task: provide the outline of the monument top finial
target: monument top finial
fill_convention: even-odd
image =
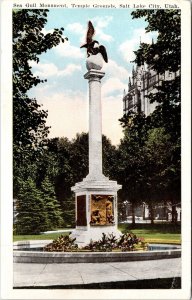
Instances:
[[[95,30],[91,21],[88,22],[88,27],[86,37],[86,43],[81,46],[80,48],[86,48],[87,50],[87,58],[86,65],[88,70],[93,69],[99,70],[102,68],[103,64],[103,59],[106,63],[108,62],[108,58],[107,54],[106,49],[103,45],[99,45],[99,43],[98,41],[93,39],[94,33],[95,35]]]

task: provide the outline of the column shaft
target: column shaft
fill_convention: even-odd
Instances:
[[[104,73],[99,71],[94,70],[90,70],[85,76],[86,79],[89,79],[89,175],[89,179],[94,180],[99,180],[103,176],[102,173],[102,125],[101,102],[101,79],[104,75]]]

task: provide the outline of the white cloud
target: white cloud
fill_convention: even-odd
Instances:
[[[56,75],[58,73],[58,69],[57,66],[52,63],[38,63],[38,64],[34,62],[33,62],[29,64],[33,67],[34,71],[34,76],[45,77],[45,76],[48,77]]]
[[[98,16],[94,18],[93,17],[93,22],[96,22],[96,26],[100,28],[104,28],[108,27],[108,26],[113,19],[113,18],[112,16],[108,16],[102,17]]]
[[[112,20],[114,18],[111,16],[107,16],[103,17],[96,17],[91,20],[94,26],[95,30],[95,38],[99,40],[106,41],[108,42],[113,40],[113,37],[110,35],[105,33],[104,31],[108,26]],[[87,28],[87,24],[83,25],[81,23],[77,22],[66,25],[68,26],[65,29],[75,34],[79,35],[79,39],[81,44],[85,43],[86,37]]]
[[[108,26],[113,19],[113,17],[111,16],[107,16],[103,17],[96,17],[92,19],[95,28],[96,36],[97,39],[101,39],[101,40],[109,42],[113,40],[113,37],[111,35],[104,33],[104,31],[103,30],[108,27]]]
[[[76,22],[74,23],[68,24],[66,28],[66,30],[68,30],[76,34],[81,34],[79,35],[85,34],[85,29],[82,25],[81,23]]]
[[[60,44],[55,48],[54,49],[55,52],[59,55],[63,57],[69,57],[74,59],[78,59],[84,57],[83,53],[81,52],[79,47],[72,46],[70,43],[70,41],[66,41],[65,43]]]
[[[70,140],[76,136],[76,133],[87,132],[88,130],[88,120],[87,116],[88,112],[88,102],[82,93],[67,91],[63,94],[59,93],[55,93],[54,95],[50,96],[41,96],[41,104],[43,104],[43,109],[49,110],[48,111],[47,126],[51,126],[50,133],[49,137],[63,137],[61,136],[68,137]]]
[[[123,105],[122,102],[122,96],[120,93],[117,97],[113,97],[113,96],[103,98],[102,105],[102,131],[112,142],[112,143],[116,145],[120,143],[120,140],[123,136],[122,127],[120,126],[120,122],[118,121],[122,116]]]
[[[65,69],[61,70],[59,70],[57,66],[55,64],[51,63],[37,63],[33,61],[30,61],[30,65],[34,68],[34,76],[44,77],[59,76],[71,76],[75,71],[80,70],[81,70],[81,66],[80,65],[72,64],[67,65]]]
[[[84,44],[86,39],[86,34],[87,28],[84,24],[84,27],[81,23],[77,22],[74,22],[76,23],[71,23],[67,25],[66,30],[67,30],[73,34],[77,34],[75,35],[79,36],[79,42],[80,44]]]
[[[121,53],[125,61],[129,63],[135,59],[135,54],[132,52],[135,51],[139,48],[140,39],[142,40],[140,41],[146,43],[150,43],[152,42],[152,38],[156,38],[157,34],[158,33],[153,32],[145,33],[145,29],[143,28],[139,28],[134,30],[133,31],[132,39],[128,40],[127,40],[124,42],[119,46],[119,50]]]
[[[53,33],[54,29],[46,30],[45,28],[41,28],[43,29],[41,30],[44,35],[48,34],[49,33]]]
[[[65,76],[72,75],[75,71],[80,70],[81,70],[81,66],[80,65],[70,64],[68,65],[67,65],[65,69],[62,71],[60,71],[58,75],[61,76]]]
[[[123,83],[120,79],[116,77],[111,77],[113,78],[110,78],[103,84],[102,89],[102,95],[104,96],[113,94],[114,92],[118,92],[123,94],[123,90],[126,89],[127,85]]]
[[[129,63],[135,59],[135,54],[132,52],[137,49],[136,48],[137,42],[135,42],[135,40],[128,40],[124,42],[119,46],[119,49],[122,54],[122,58],[123,57],[125,61]]]
[[[96,35],[98,40],[102,40],[106,42],[108,42],[113,41],[113,37],[111,35],[105,34],[101,28],[97,28],[96,31]]]
[[[51,127],[49,136],[50,138],[57,137],[67,137],[71,139],[75,137],[77,133],[88,132],[89,112],[89,108],[88,95],[86,92],[85,94],[77,91],[66,90],[64,94],[60,93],[56,93],[53,95],[49,95],[38,90],[36,94],[36,98],[39,99],[38,103],[43,104],[42,108],[48,111],[47,125]],[[122,129],[120,125],[118,120],[122,115],[122,95],[120,94],[116,97],[111,96],[109,97],[102,97],[102,133],[106,135],[112,142],[113,144],[117,144],[120,142],[120,138],[122,138]]]
[[[122,80],[126,80],[127,81],[128,76],[129,78],[129,74],[127,70],[123,67],[117,64],[117,62],[113,60],[109,60],[107,64],[104,64],[103,71],[107,73],[106,74],[110,77],[116,77]]]
[[[107,64],[104,65],[103,70],[106,74],[108,78],[103,84],[102,87],[102,93],[104,96],[108,95],[112,95],[115,91],[115,95],[118,91],[121,95],[121,97],[122,97],[124,89],[126,90],[127,88],[128,77],[132,75],[127,71],[127,69],[117,64],[117,62],[113,60],[109,60]]]

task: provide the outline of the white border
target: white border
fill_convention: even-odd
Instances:
[[[190,278],[191,245],[190,226],[191,228],[191,204],[190,199],[191,175],[190,171],[191,161],[191,99],[190,95],[191,79],[190,60],[191,38],[190,34],[191,22],[191,9],[189,1],[171,0],[166,1],[162,0],[157,1],[155,0],[151,1],[145,0],[140,1],[136,0],[119,1],[99,0],[95,1],[89,0],[62,1],[62,0],[27,1],[19,0],[14,1],[10,0],[5,0],[1,2],[1,101],[1,297],[4,299],[94,299],[124,299],[180,299],[190,299],[190,290],[191,282]],[[31,290],[13,290],[12,286],[13,282],[12,237],[12,137],[12,58],[12,51],[11,47],[12,35],[12,20],[11,18],[13,3],[36,3],[38,8],[38,3],[55,3],[59,4],[70,3],[82,4],[82,5],[94,3],[99,5],[114,4],[118,6],[120,3],[124,4],[128,3],[132,9],[134,4],[144,4],[148,7],[151,3],[159,5],[163,8],[165,4],[174,5],[176,4],[182,11],[182,67],[181,71],[182,75],[182,288],[178,290],[124,290]]]

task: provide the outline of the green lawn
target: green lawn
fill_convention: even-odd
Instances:
[[[43,234],[35,235],[13,235],[13,240],[14,242],[18,241],[33,240],[53,240],[57,238],[62,235],[67,235],[70,233],[66,232],[60,233],[62,232],[58,233]]]
[[[151,230],[147,230],[143,229],[139,230],[136,229],[131,231],[139,237],[143,237],[144,238],[146,242],[151,243],[165,243],[180,244],[181,242],[181,236],[180,234],[176,234],[172,233],[172,234],[167,233],[155,232],[151,232]]]
[[[147,224],[135,224],[134,226],[131,224],[121,224],[120,223],[119,228],[123,233],[128,232],[132,232],[138,236],[139,237],[143,237],[147,243],[166,243],[181,244],[181,227],[180,225],[168,224],[153,224],[155,225]]]
[[[138,236],[139,237],[143,237],[147,243],[165,243],[180,244],[181,242],[181,227],[180,225],[168,224],[153,224],[155,225],[147,224],[135,224],[133,227],[132,224],[120,224],[119,226],[119,230],[123,233],[128,232],[132,232]],[[52,233],[48,234],[32,235],[13,235],[13,241],[34,240],[53,240],[57,238],[61,235],[67,235],[70,233],[66,232],[62,232],[64,233]]]

